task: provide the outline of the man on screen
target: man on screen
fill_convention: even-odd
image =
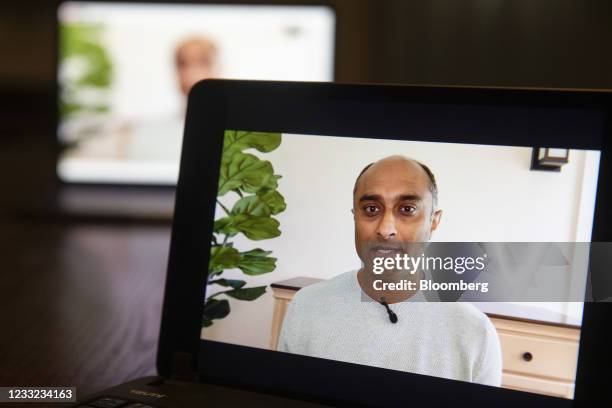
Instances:
[[[372,282],[380,277],[372,272],[371,261],[374,256],[390,257],[413,245],[428,242],[440,223],[442,212],[437,207],[437,185],[434,175],[426,165],[402,156],[391,156],[366,166],[356,179],[353,194],[353,208],[356,250],[364,266],[358,270],[341,274],[332,279],[307,287],[297,292],[287,311],[281,331],[278,349],[287,352],[403,371],[498,386],[501,382],[501,350],[494,326],[484,314],[468,303],[427,302],[419,290],[376,290]],[[386,277],[392,281],[398,278],[392,274]]]
[[[195,36],[182,40],[175,49],[175,62],[180,90],[186,98],[193,85],[204,79],[215,78],[218,73],[218,66],[219,52],[217,47],[213,41],[205,37],[199,36]]]

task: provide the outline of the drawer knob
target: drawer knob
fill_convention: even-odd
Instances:
[[[523,360],[528,362],[532,360],[533,359],[533,355],[529,352],[526,352],[522,354],[522,356]]]

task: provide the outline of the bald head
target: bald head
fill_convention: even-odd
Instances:
[[[216,76],[217,60],[218,51],[216,45],[210,40],[204,37],[191,37],[184,40],[177,45],[175,53],[175,62],[179,79],[179,83],[181,91],[184,95],[187,95],[192,86],[198,81]]]
[[[392,249],[408,243],[421,243],[428,242],[440,223],[442,211],[436,209],[437,187],[433,174],[426,166],[412,159],[402,156],[390,156],[369,165],[362,170],[355,183],[353,198],[353,215],[355,226],[355,245],[359,256],[365,264],[370,254],[383,244]]]
[[[432,197],[432,211],[436,210],[438,198],[438,190],[436,180],[434,174],[426,165],[408,157],[399,155],[393,155],[369,164],[362,169],[355,181],[353,192],[354,197],[357,192],[361,179],[370,172],[374,172],[378,175],[393,174],[398,171],[408,174],[419,174],[425,178],[428,184],[428,188]]]

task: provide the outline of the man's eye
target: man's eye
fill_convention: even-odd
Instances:
[[[405,205],[400,208],[401,213],[411,215],[417,211],[416,207],[411,205]]]
[[[373,205],[367,205],[363,207],[364,212],[368,215],[373,215],[378,213],[379,212],[379,208],[377,206]]]

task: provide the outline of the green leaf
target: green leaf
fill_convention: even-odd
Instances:
[[[238,266],[245,274],[253,276],[271,272],[276,268],[276,262],[277,258],[267,256],[273,252],[267,251],[258,248],[240,254],[241,256]]]
[[[278,188],[278,184],[277,180],[282,177],[279,175],[274,175],[268,179],[264,184],[258,187],[255,187],[247,185],[243,185],[242,188],[246,193],[255,194],[259,193],[263,191],[275,190]]]
[[[236,214],[216,220],[214,224],[214,232],[225,234],[231,237],[239,233],[243,233],[248,238],[252,240],[263,240],[278,237],[281,233],[278,228],[280,224],[276,219],[269,217],[265,217],[253,216],[245,214]]]
[[[239,300],[250,301],[254,300],[258,298],[266,292],[266,286],[259,286],[261,287],[244,288],[240,289],[236,289],[224,292],[223,293],[231,297]]]
[[[246,283],[246,282],[242,280],[237,280],[229,279],[221,278],[223,279],[218,279],[210,281],[209,284],[217,284],[226,287],[231,287],[235,289],[239,289],[243,287]]]
[[[233,237],[240,232],[235,226],[236,221],[234,216],[228,216],[214,221],[213,232],[223,234]]]
[[[212,298],[208,298],[206,301],[204,306],[203,321],[202,323],[204,327],[208,327],[212,325],[214,319],[221,319],[227,316],[230,312],[230,308],[229,301],[225,299],[219,300]]]
[[[257,216],[268,216],[277,214],[285,210],[286,204],[282,195],[274,190],[265,190],[258,194],[245,197],[242,198],[236,202],[231,211],[232,214],[247,214]]]
[[[240,260],[240,255],[239,251],[232,247],[228,245],[222,246],[213,246],[211,249],[211,255],[209,263],[209,274],[216,274],[226,269],[236,268]]]
[[[281,133],[267,133],[263,132],[241,131],[229,130],[225,132],[224,148],[224,152],[227,153],[235,151],[240,151],[249,148],[254,148],[259,151],[266,153],[275,150],[281,143]]]
[[[228,192],[235,189],[243,189],[250,192],[255,192],[264,187],[270,185],[271,179],[275,179],[273,172],[273,168],[270,162],[261,160],[254,155],[238,152],[236,152],[230,156],[223,156],[220,172],[218,196],[222,196]]]
[[[81,69],[67,71],[66,75],[62,75],[62,92],[60,96],[59,107],[62,118],[76,116],[83,114],[108,111],[109,107],[107,102],[108,92],[113,80],[113,68],[111,60],[101,40],[104,32],[104,26],[100,24],[82,23],[62,23],[59,28],[59,52],[62,65],[74,64]],[[93,93],[95,97],[86,97]]]

